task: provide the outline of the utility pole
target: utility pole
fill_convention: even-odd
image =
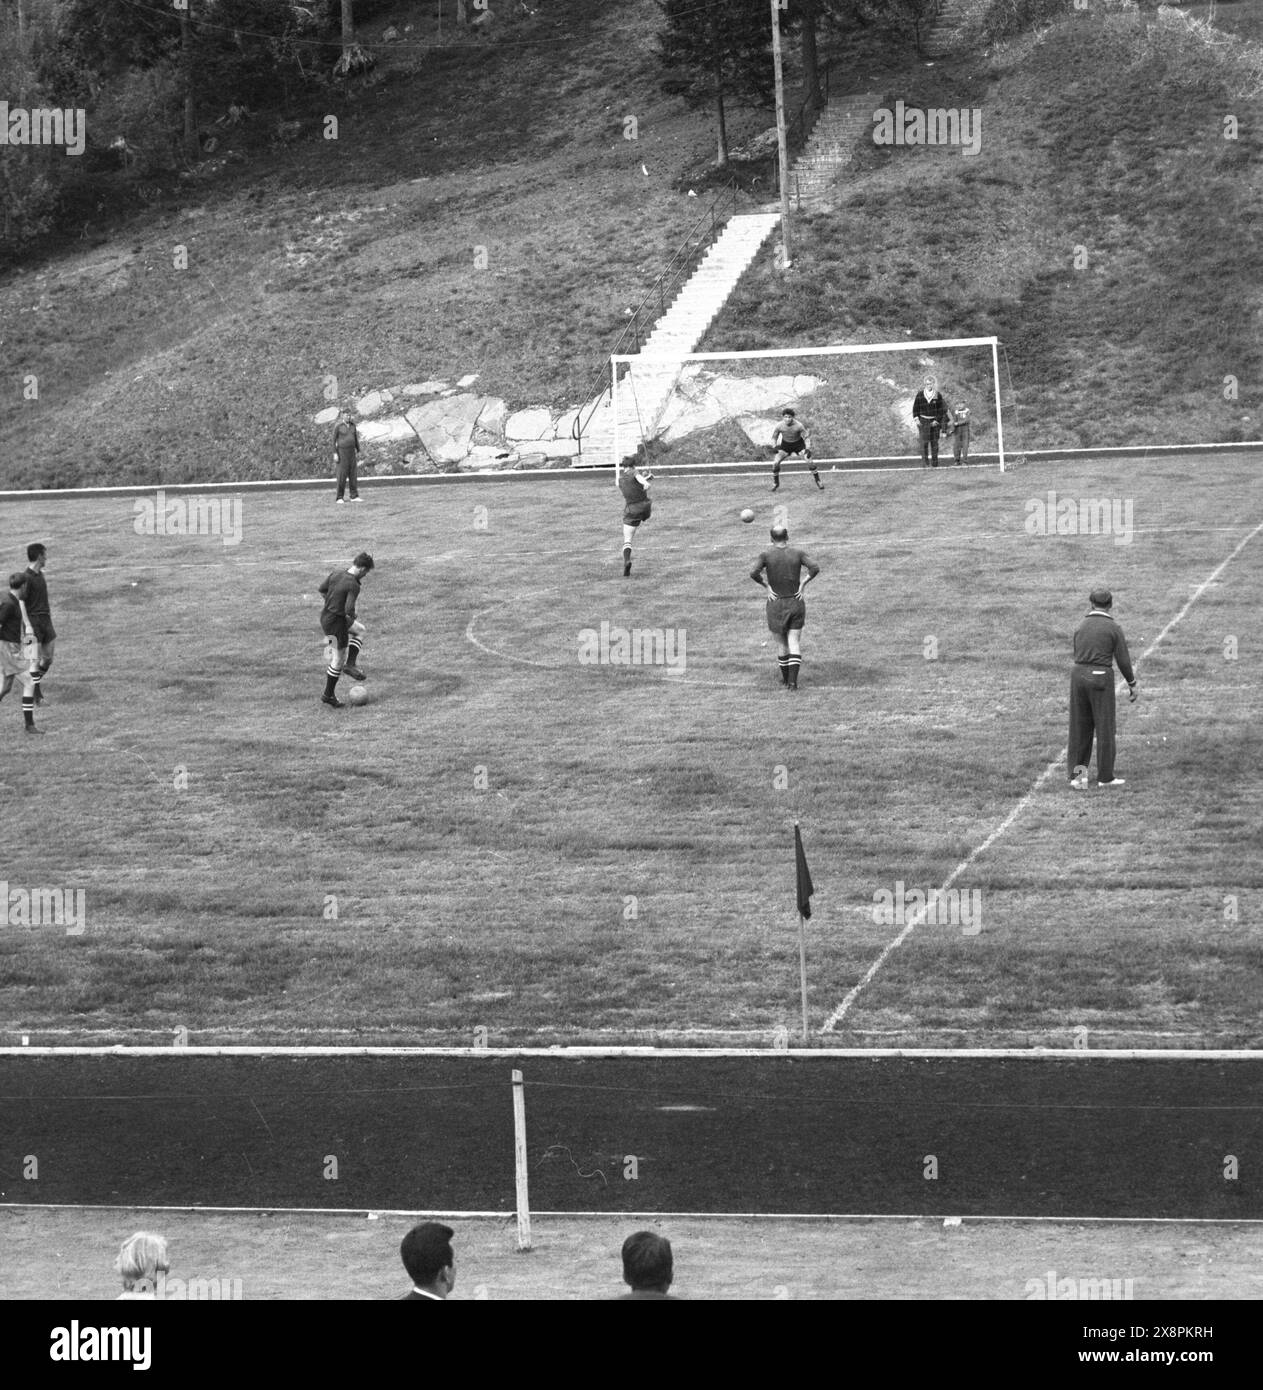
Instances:
[[[191,0],[174,0],[180,15],[180,24],[184,94],[184,143],[186,159],[194,163],[201,154],[196,125],[190,15]]]
[[[782,6],[781,0],[770,0],[771,12],[778,150],[778,160],[780,179],[782,270],[788,270],[790,265],[789,191],[788,186],[787,144],[780,28],[779,17]]]

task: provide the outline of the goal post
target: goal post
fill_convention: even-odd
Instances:
[[[663,355],[615,354],[611,359],[612,448],[616,482],[629,459],[652,459],[655,464],[705,466],[760,465],[772,459],[772,438],[782,410],[789,406],[807,427],[815,462],[821,467],[918,464],[922,450],[911,404],[928,376],[935,377],[949,410],[962,403],[969,409],[969,462],[995,463],[1006,471],[998,338],[988,337]],[[952,440],[945,432],[939,440],[940,462],[953,460]]]

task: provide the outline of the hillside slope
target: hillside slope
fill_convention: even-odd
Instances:
[[[1233,92],[1229,75],[1197,61],[1170,22],[1139,14],[1103,16],[1074,12],[1059,23],[991,54],[910,71],[887,93],[887,106],[980,110],[983,136],[976,156],[951,147],[873,146],[837,193],[837,211],[807,219],[798,230],[795,268],[787,279],[764,267],[747,276],[703,346],[715,351],[785,344],[998,335],[1004,345],[1017,448],[1241,440],[1263,438],[1263,101]]]
[[[18,379],[37,378],[37,401],[10,390],[0,403],[5,485],[30,487],[313,476],[327,471],[328,441],[312,415],[374,387],[479,373],[478,389],[520,405],[580,403],[611,340],[704,204],[673,185],[710,145],[710,119],[660,95],[653,42],[659,14],[652,0],[540,0],[538,15],[496,46],[390,50],[381,81],[338,101],[339,139],[322,140],[320,102],[292,114],[303,123],[299,141],[282,148],[254,133],[243,164],[219,164],[176,189],[138,188],[135,215],[0,282],[1,345]],[[981,109],[984,135],[978,156],[925,148],[865,148],[832,213],[799,221],[795,268],[787,278],[759,259],[703,344],[711,349],[997,333],[1004,341],[1018,447],[1259,438],[1263,366],[1263,142],[1259,98],[1246,101],[1159,36],[1153,16],[1080,14],[993,52],[878,74],[890,104]],[[767,113],[734,112],[734,138],[767,126]],[[848,73],[844,55],[834,73],[840,87],[868,85],[872,66]],[[639,120],[638,140],[623,139],[626,114]],[[1225,116],[1237,117],[1237,138],[1224,139]]]

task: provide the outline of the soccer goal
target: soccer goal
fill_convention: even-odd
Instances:
[[[775,433],[787,406],[806,428],[814,460],[818,467],[920,466],[922,441],[913,413],[914,398],[932,375],[949,411],[968,410],[968,432],[958,441],[969,464],[1005,465],[998,339],[990,337],[898,343],[695,353],[677,357],[617,354],[611,360],[612,443],[616,473],[631,460],[651,460],[655,467],[676,465],[725,467],[762,465],[772,459]],[[954,432],[943,429],[937,440],[939,465],[954,463]]]

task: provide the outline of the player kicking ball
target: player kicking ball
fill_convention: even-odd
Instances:
[[[806,425],[797,418],[793,409],[787,407],[782,411],[781,420],[773,435],[774,454],[772,491],[779,490],[781,464],[787,458],[800,454],[805,456],[818,489],[823,490],[824,486],[813,459]]]
[[[623,524],[623,576],[630,577],[632,568],[632,542],[639,526],[650,518],[652,511],[648,490],[653,480],[653,474],[644,468],[633,467],[621,469],[619,487],[624,499]]]
[[[362,680],[366,678],[357,663],[366,629],[356,616],[356,605],[363,579],[375,567],[371,555],[361,551],[346,570],[334,570],[317,590],[326,598],[320,620],[326,643],[326,684],[322,702],[332,707],[343,708],[345,703],[336,697],[336,685],[343,671],[354,679]]]
[[[777,642],[777,657],[782,685],[789,690],[796,691],[801,662],[801,635],[806,615],[804,588],[820,573],[820,568],[802,551],[788,545],[788,530],[778,525],[771,530],[772,548],[761,553],[750,577],[767,591],[767,623]],[[803,568],[808,572],[806,578],[801,577]]]

